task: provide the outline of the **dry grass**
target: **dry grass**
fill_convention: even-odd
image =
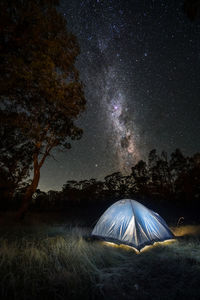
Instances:
[[[167,244],[158,244],[137,255],[133,249],[126,247],[113,247],[102,242],[88,240],[90,229],[77,227],[63,226],[17,226],[12,231],[10,227],[1,229],[0,248],[0,299],[24,299],[28,300],[39,299],[78,299],[82,298],[93,299],[200,299],[200,226],[184,226],[172,229],[179,237],[175,242]]]

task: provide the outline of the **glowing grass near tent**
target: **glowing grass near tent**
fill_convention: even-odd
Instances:
[[[0,299],[6,299],[6,295],[10,295],[10,299],[20,299],[39,300],[50,299],[54,300],[61,299],[126,299],[131,295],[132,299],[140,299],[147,299],[147,295],[151,295],[151,299],[158,300],[176,300],[173,296],[178,294],[180,299],[200,299],[200,287],[199,283],[200,273],[200,226],[183,226],[173,229],[174,234],[181,237],[175,240],[169,240],[146,247],[140,251],[140,255],[131,247],[97,240],[92,242],[85,237],[90,237],[91,228],[70,225],[56,226],[32,226],[9,228],[0,227]],[[129,289],[125,296],[123,292],[128,285]],[[157,292],[161,290],[161,294]]]
[[[118,244],[111,242],[103,241],[101,242],[104,246],[105,245],[113,247],[120,248],[126,250],[132,250],[136,252],[138,254],[142,252],[144,252],[148,250],[152,249],[157,246],[162,245],[168,245],[174,242],[176,242],[176,239],[171,239],[167,240],[159,242],[155,242],[151,245],[147,245],[145,246],[140,250],[139,250],[134,247],[128,245],[122,244]]]

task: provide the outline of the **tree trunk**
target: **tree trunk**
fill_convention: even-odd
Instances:
[[[22,204],[20,208],[17,213],[17,220],[22,220],[24,217],[27,211],[33,195],[37,188],[39,182],[40,176],[40,167],[38,163],[38,157],[39,156],[35,155],[34,160],[34,174],[33,179],[30,186],[29,185],[25,193],[24,197],[22,201]]]

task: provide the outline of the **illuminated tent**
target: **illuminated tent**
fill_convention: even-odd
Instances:
[[[174,238],[173,234],[170,230],[165,221],[156,213],[135,200],[127,199],[122,200],[118,201],[109,207],[101,217],[94,228],[92,232],[92,236],[96,238],[104,240],[109,242],[113,242],[119,244],[125,244],[133,247],[139,250],[147,245],[153,244],[154,242],[163,241]]]

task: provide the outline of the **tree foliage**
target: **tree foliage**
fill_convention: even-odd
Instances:
[[[1,201],[7,201],[12,198],[15,192],[26,184],[25,180],[28,176],[31,168],[32,158],[32,154],[33,148],[30,142],[21,134],[19,130],[6,122],[5,121],[5,112],[2,116],[0,113],[0,185]]]
[[[80,138],[82,134],[82,130],[75,125],[75,121],[79,115],[85,108],[85,100],[83,90],[83,86],[79,79],[79,74],[75,66],[76,58],[80,51],[76,38],[72,33],[68,32],[65,19],[57,10],[56,5],[59,1],[43,0],[25,0],[11,1],[1,0],[0,18],[1,22],[0,31],[2,44],[0,50],[2,75],[0,79],[1,102],[0,106],[2,114],[6,115],[6,122],[16,128],[22,137],[30,143],[32,147],[32,162],[34,170],[33,182],[27,191],[26,200],[31,197],[38,185],[40,174],[40,169],[53,148],[58,147],[62,149],[68,149],[71,147],[69,139],[75,140]]]

